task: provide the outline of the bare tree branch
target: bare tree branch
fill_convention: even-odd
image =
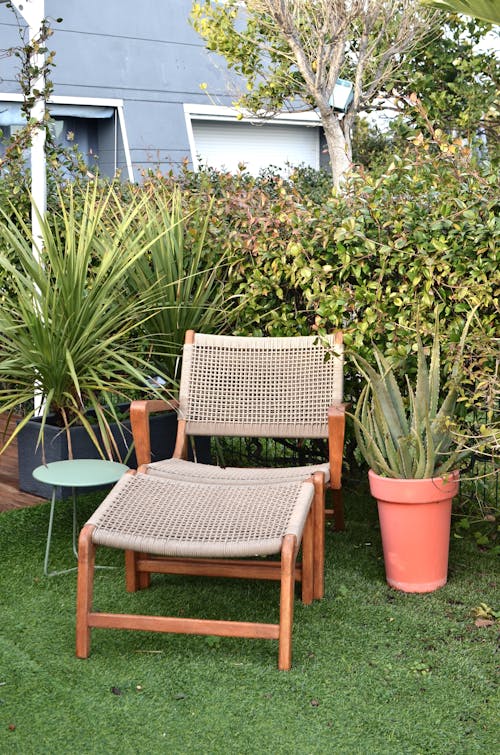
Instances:
[[[369,106],[389,84],[398,68],[404,64],[405,58],[437,24],[441,13],[423,7],[418,0],[246,0],[241,21],[255,20],[258,31],[251,40],[251,34],[243,31],[241,39],[255,41],[255,46],[246,46],[247,54],[252,55],[254,50],[260,51],[261,57],[258,61],[258,79],[253,72],[253,81],[264,82],[264,87],[257,83],[256,93],[242,96],[240,102],[257,104],[261,113],[263,108],[301,110],[304,103],[318,110],[326,136],[335,184],[350,165],[350,131],[356,113]],[[353,82],[353,100],[345,115],[334,111],[330,105],[336,83],[341,76]],[[224,13],[224,4],[219,0],[213,0],[220,13]],[[237,6],[233,0],[225,0],[233,13]],[[225,54],[226,40],[220,42],[220,53]]]

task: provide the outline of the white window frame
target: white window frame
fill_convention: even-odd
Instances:
[[[193,124],[193,120],[205,120],[213,122],[237,122],[255,124],[272,124],[303,126],[317,128],[321,126],[321,120],[318,114],[313,111],[294,113],[280,113],[272,118],[260,118],[232,107],[225,106],[194,104],[184,104],[184,114],[193,169],[196,173],[202,165],[202,161],[196,151]],[[319,168],[319,154],[317,167]]]
[[[128,180],[134,182],[132,164],[130,151],[126,128],[123,99],[80,97],[53,95],[48,99],[48,105],[52,104],[65,105],[78,105],[92,107],[111,107],[115,109],[117,114],[117,119],[124,151]],[[24,98],[21,94],[0,92],[0,101],[22,103]],[[115,133],[115,162],[117,153],[118,133]]]

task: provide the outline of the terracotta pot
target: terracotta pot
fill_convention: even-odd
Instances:
[[[370,470],[369,475],[370,489],[378,505],[387,582],[391,587],[407,592],[430,592],[446,584],[447,577],[452,498],[458,493],[459,481],[459,472],[455,471],[444,478],[418,479],[397,479],[380,477]]]

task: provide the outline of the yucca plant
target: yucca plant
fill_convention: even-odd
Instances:
[[[458,394],[458,385],[465,342],[473,311],[465,324],[455,356],[446,393],[441,397],[441,369],[439,327],[437,315],[429,364],[420,335],[416,335],[417,369],[414,385],[406,374],[406,396],[400,391],[395,368],[378,349],[373,348],[377,369],[359,356],[353,358],[365,382],[353,416],[355,434],[359,450],[371,469],[379,476],[404,479],[421,479],[441,476],[454,469],[470,450],[456,432],[455,424]]]
[[[130,296],[126,281],[155,237],[168,233],[169,227],[151,228],[147,222],[134,223],[143,208],[143,202],[135,203],[118,218],[115,209],[119,200],[112,187],[103,191],[95,182],[88,184],[81,194],[72,184],[65,187],[66,197],[59,196],[60,210],[41,220],[43,242],[37,253],[33,254],[31,229],[13,206],[8,214],[0,209],[0,264],[6,273],[0,295],[0,412],[25,411],[23,418],[4,443],[2,451],[35,413],[33,395],[42,406],[40,440],[50,414],[67,433],[69,452],[71,456],[70,427],[76,423],[82,424],[103,456],[113,457],[113,440],[108,423],[117,420],[116,401],[134,394],[156,391],[147,378],[159,370],[151,365],[151,354],[136,330],[159,309],[157,292],[152,284],[136,296]],[[97,420],[101,437],[97,437],[91,425]],[[165,341],[156,348],[167,349]],[[96,416],[89,420],[89,409]]]
[[[211,206],[207,208],[200,205],[190,212],[183,211],[181,191],[177,188],[172,191],[157,185],[145,204],[139,196],[131,200],[142,207],[135,221],[143,222],[145,238],[148,242],[148,253],[140,258],[132,268],[126,282],[127,296],[140,297],[153,287],[157,292],[159,306],[151,317],[141,323],[141,330],[148,343],[154,344],[160,339],[174,345],[173,353],[153,353],[151,359],[161,371],[174,375],[176,371],[176,362],[181,353],[185,332],[189,329],[217,334],[227,326],[229,314],[234,318],[236,309],[235,302],[226,302],[224,285],[227,264],[223,254],[213,263],[207,261],[206,238]],[[167,234],[158,235],[156,228],[165,227],[170,229]]]

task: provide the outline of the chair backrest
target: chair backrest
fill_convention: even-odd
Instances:
[[[186,434],[199,435],[299,438],[324,438],[328,436],[327,410],[330,404],[342,402],[343,386],[343,353],[342,336],[340,332],[327,337],[324,345],[316,336],[283,338],[267,337],[241,337],[208,335],[188,331],[184,347],[179,398],[179,419],[186,421]]]

